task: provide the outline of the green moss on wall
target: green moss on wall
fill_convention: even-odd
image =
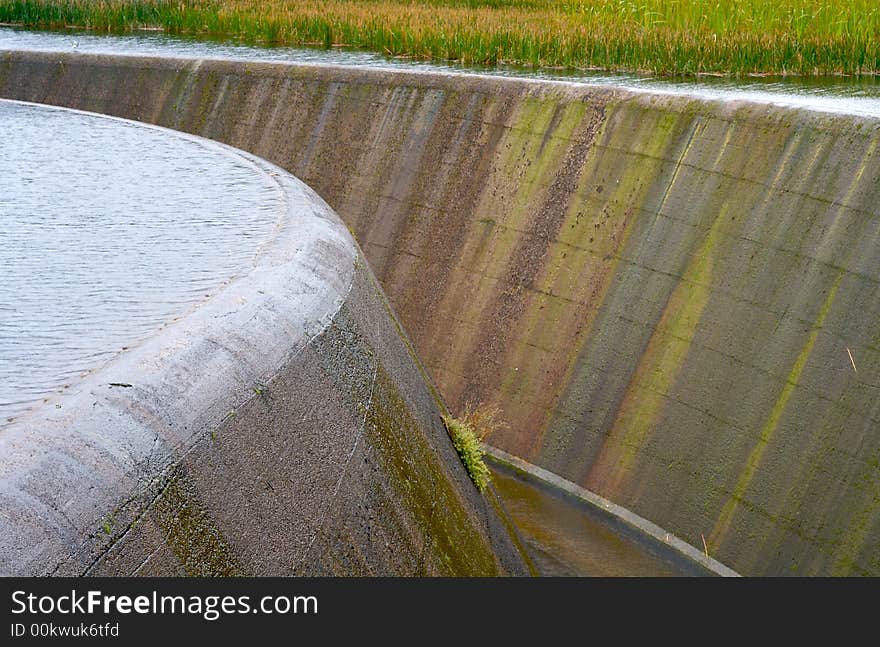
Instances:
[[[247,574],[235,557],[231,548],[204,508],[199,502],[194,489],[181,471],[170,478],[155,506],[155,511],[167,544],[189,576],[209,577],[216,576],[239,576]]]
[[[386,511],[391,516],[410,516],[419,529],[413,535],[413,542],[418,537],[425,537],[430,544],[420,549],[425,551],[423,576],[437,568],[437,574],[453,576],[472,575],[497,575],[499,571],[489,543],[475,528],[478,522],[467,513],[466,506],[450,482],[451,477],[445,470],[435,451],[425,442],[423,434],[384,369],[379,365],[376,375],[373,400],[366,417],[365,429],[370,445],[374,448],[396,494],[399,509]],[[407,521],[401,521],[401,526],[405,528]]]

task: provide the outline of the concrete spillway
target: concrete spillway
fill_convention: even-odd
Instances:
[[[423,361],[448,402],[457,407],[468,401],[499,404],[510,426],[490,439],[493,444],[616,502],[676,534],[745,574],[880,574],[880,151],[880,120],[737,102],[726,103],[549,82],[292,65],[7,52],[0,63],[0,96],[71,106],[156,123],[229,143],[264,157],[300,176],[333,206],[353,231]]]
[[[446,435],[436,397],[350,233],[325,202],[294,177],[260,159],[202,139],[93,115],[89,128],[113,131],[117,141],[140,136],[146,146],[161,137],[164,151],[249,171],[248,177],[233,176],[239,197],[275,220],[272,237],[264,237],[254,263],[204,301],[43,404],[18,417],[0,431],[0,573],[24,575],[281,575],[300,574],[395,575],[489,575],[527,573],[509,530],[488,498],[476,491]],[[137,166],[141,162],[122,146],[81,151],[114,164]],[[145,223],[119,212],[116,235],[137,238]],[[56,141],[71,137],[77,114],[31,106],[57,121],[69,117],[70,134],[58,127]],[[272,184],[271,199],[248,194],[248,183]],[[214,209],[245,208],[219,199],[230,187],[218,188]],[[52,270],[72,276],[75,269],[56,262]],[[129,256],[131,264],[150,260],[142,249],[142,257]],[[164,187],[187,181],[185,177],[169,178]],[[175,228],[168,223],[162,237],[172,238]],[[169,166],[168,173],[186,173],[182,166]],[[190,210],[172,216],[192,219]],[[45,142],[59,150],[63,141]]]

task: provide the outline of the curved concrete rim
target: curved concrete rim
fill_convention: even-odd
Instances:
[[[109,47],[105,50],[71,52],[66,49],[37,48],[22,50],[1,50],[60,55],[74,54],[80,56],[121,56],[131,58],[158,58],[183,61],[200,60],[252,64],[362,71],[366,70],[383,73],[482,79],[502,79],[519,82],[582,89],[620,90],[640,95],[696,99],[710,103],[769,106],[799,109],[825,114],[869,118],[879,118],[880,114],[876,109],[857,109],[828,101],[826,97],[813,94],[797,94],[756,89],[741,90],[718,87],[664,84],[643,86],[623,78],[618,82],[602,82],[585,78],[574,78],[542,77],[512,74],[495,74],[478,70],[447,68],[442,66],[405,68],[389,64],[364,65],[354,63],[290,60],[262,60],[245,57],[173,53],[164,53],[160,51],[140,52],[120,51]]]
[[[279,179],[286,175],[294,179],[294,184],[308,192],[316,199],[321,200],[308,186],[284,170],[244,151],[219,142],[180,131],[160,126],[100,113],[34,102],[0,98],[0,103],[14,104],[58,112],[78,114],[124,124],[128,127],[161,132],[171,137],[190,142],[219,155],[223,155],[236,159],[271,181],[283,207],[277,213],[273,230],[269,237],[258,242],[251,259],[251,267],[232,276],[230,280],[234,281],[265,264],[272,265],[290,244],[292,233],[286,221],[290,214],[288,188]],[[193,314],[221,292],[223,285],[219,285],[208,295],[206,300],[196,303],[170,315],[167,322],[161,324],[151,332],[148,338],[132,345],[128,352],[141,345],[173,323]],[[37,405],[14,417],[14,424],[32,415],[38,415],[43,406]],[[88,375],[98,372],[117,359],[123,350],[102,365],[83,372]],[[44,399],[54,401],[56,394],[50,394]]]
[[[842,110],[813,104],[783,101],[753,93],[731,96],[722,93],[704,94],[694,91],[630,85],[610,85],[588,82],[495,75],[451,70],[399,69],[391,67],[375,67],[304,61],[269,61],[202,56],[185,56],[118,52],[96,53],[39,49],[22,50],[0,50],[0,62],[19,56],[51,59],[62,65],[69,61],[100,63],[114,58],[125,59],[130,63],[159,61],[169,66],[194,72],[207,65],[217,72],[243,67],[247,73],[264,71],[293,70],[322,70],[343,80],[357,81],[372,77],[390,77],[425,88],[432,87],[438,78],[454,79],[465,89],[491,84],[494,94],[516,94],[519,88],[526,88],[528,93],[538,96],[551,92],[575,99],[583,99],[596,93],[621,102],[630,101],[646,105],[663,102],[673,105],[690,106],[722,116],[750,111],[753,120],[773,109],[789,112],[793,115],[815,113],[841,125],[864,124],[870,128],[880,128],[880,114]]]
[[[655,546],[663,553],[673,552],[678,556],[704,569],[714,575],[724,577],[742,577],[737,572],[652,522],[609,500],[568,480],[495,447],[483,445],[485,453],[498,462],[525,473],[554,488],[575,497],[595,510],[620,522],[633,529],[642,542]]]
[[[251,269],[218,290],[212,297],[60,394],[25,414],[0,433],[0,524],[11,530],[0,538],[0,574],[49,574],[58,569],[83,536],[97,535],[105,513],[127,497],[135,497],[182,456],[199,437],[235,413],[236,407],[259,394],[262,382],[268,381],[289,358],[299,353],[328,326],[351,290],[358,248],[344,224],[317,194],[283,169],[229,146],[173,130],[84,111],[75,111],[105,119],[116,119],[142,128],[159,129],[239,159],[272,178],[282,199],[275,236],[261,247]],[[49,469],[56,477],[52,483],[35,484],[36,475]],[[32,104],[55,111],[68,109]]]

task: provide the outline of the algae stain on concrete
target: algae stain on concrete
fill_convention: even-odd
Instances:
[[[732,523],[735,514],[760,466],[764,455],[778,427],[789,400],[798,384],[803,371],[827,316],[833,305],[834,299],[845,273],[841,271],[832,285],[820,309],[809,336],[800,351],[786,379],[782,389],[748,458],[737,482],[722,510],[707,540],[711,545],[716,546],[723,542]]]
[[[649,341],[625,394],[613,426],[606,439],[589,477],[590,482],[606,491],[617,492],[631,470],[646,438],[656,426],[656,421],[664,406],[667,397],[689,354],[704,309],[709,300],[712,277],[713,256],[721,223],[726,219],[722,213],[716,220],[683,276],[673,291]]]
[[[880,512],[880,487],[876,476],[873,485],[873,491],[868,496],[868,501],[856,513],[851,516],[851,522],[844,535],[844,539],[841,545],[834,551],[833,562],[830,572],[831,576],[845,576],[857,572],[866,575],[871,574],[857,567],[857,561],[860,555],[866,549],[866,544]],[[874,566],[876,570],[877,553],[874,552]]]
[[[485,255],[472,261],[479,278],[474,294],[462,310],[464,320],[495,327],[503,323],[490,316],[501,291],[504,298],[513,298],[523,289],[523,285],[510,285],[504,281],[504,274],[516,273],[517,268],[510,266],[516,250],[529,235],[531,222],[536,216],[535,203],[551,184],[553,174],[585,109],[583,105],[569,105],[562,111],[556,99],[539,100],[530,97],[523,100],[506,135],[501,142],[502,148],[495,172],[486,184],[494,189],[484,192],[484,200],[477,206],[477,214],[493,218],[496,224],[492,229],[490,244],[484,247]],[[447,367],[451,372],[463,375],[471,374],[466,368],[473,359],[475,349],[462,346]],[[555,121],[557,130],[548,136],[547,131]],[[523,272],[529,268],[520,267]]]
[[[517,326],[512,335],[521,341],[508,352],[503,365],[518,367],[522,370],[509,372],[499,386],[506,399],[514,403],[528,388],[528,380],[535,380],[535,390],[541,390],[541,376],[533,374],[540,365],[541,357],[559,342],[559,329],[546,323],[559,321],[550,311],[541,312],[538,302],[547,303],[552,309],[558,300],[554,295],[553,287],[560,264],[554,253],[553,244],[575,197],[583,167],[584,158],[588,153],[594,133],[587,131],[584,142],[573,139],[584,120],[586,109],[582,103],[555,111],[553,119],[553,138],[548,131],[540,143],[539,155],[564,156],[563,168],[558,170],[544,197],[536,210],[526,235],[521,236],[508,266],[508,283],[516,283],[529,293],[522,295],[522,315],[517,317]],[[601,121],[602,115],[593,115],[591,121]]]
[[[514,122],[507,130],[501,142],[502,150],[494,173],[487,184],[494,188],[491,194],[486,193],[484,202],[478,206],[477,213],[486,215],[495,221],[493,244],[485,249],[487,256],[473,259],[483,270],[503,265],[503,260],[509,257],[525,227],[524,219],[529,215],[529,202],[534,189],[548,169],[551,154],[534,164],[543,141],[540,133],[552,122],[557,109],[557,105],[528,98],[522,101],[514,118]],[[487,294],[483,300],[469,308],[474,314],[485,311],[485,302],[491,295]]]
[[[589,250],[594,259],[578,268],[581,291],[577,298],[583,303],[581,325],[560,378],[552,416],[543,424],[539,452],[541,465],[551,466],[573,480],[580,481],[594,460],[590,455],[594,451],[584,443],[577,420],[569,420],[566,412],[573,406],[580,408],[583,393],[592,391],[596,372],[590,367],[607,359],[609,340],[603,336],[603,327],[607,322],[609,331],[614,325],[606,320],[605,303],[614,299],[613,290],[621,279],[621,262],[635,230],[645,228],[647,217],[655,219],[664,202],[648,209],[651,192],[662,186],[666,197],[671,174],[676,174],[684,161],[683,151],[687,150],[697,127],[692,117],[671,111],[648,111],[644,107],[627,103],[607,105],[606,119],[595,149],[582,176],[581,202],[589,218],[590,227],[583,231],[577,228],[577,212],[563,240]]]
[[[245,571],[236,559],[230,546],[194,494],[195,490],[181,471],[170,479],[156,505],[156,511],[159,523],[168,544],[188,576],[237,576],[246,575]]]
[[[404,401],[384,369],[378,366],[376,382],[376,397],[367,413],[365,431],[389,475],[393,477],[391,483],[397,493],[393,500],[401,502],[399,507],[410,512],[420,531],[411,539],[414,543],[420,535],[430,542],[423,547],[422,575],[430,574],[435,568],[440,575],[497,575],[498,568],[489,543],[475,528],[475,520],[469,516],[458,494],[449,482],[450,476],[442,472],[440,459],[424,440]],[[432,563],[424,563],[428,556],[433,557]],[[408,526],[407,521],[401,520],[401,528]]]

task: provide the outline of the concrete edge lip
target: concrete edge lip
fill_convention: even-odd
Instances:
[[[275,237],[261,248],[251,269],[219,290],[211,299],[80,381],[65,392],[22,416],[0,433],[0,574],[51,574],[70,558],[71,549],[99,533],[102,519],[122,501],[129,500],[178,461],[190,446],[233,413],[237,407],[257,394],[259,384],[273,376],[286,360],[298,353],[326,328],[349,295],[359,251],[346,226],[316,193],[286,171],[252,155],[217,142],[134,121],[121,120],[139,127],[162,130],[240,159],[271,177],[284,197]],[[33,104],[55,110],[67,109]]]
[[[342,62],[327,62],[284,60],[264,60],[226,56],[189,56],[173,54],[113,51],[75,52],[59,49],[0,49],[0,53],[33,53],[41,55],[72,57],[122,57],[134,60],[162,60],[185,64],[202,61],[237,65],[282,67],[306,69],[319,68],[334,70],[342,73],[410,75],[423,78],[438,77],[476,82],[496,81],[500,80],[539,87],[544,86],[573,91],[579,90],[613,92],[643,98],[659,98],[669,100],[696,101],[707,104],[717,104],[734,108],[742,105],[795,111],[804,110],[834,117],[857,118],[875,122],[880,121],[880,114],[869,110],[853,110],[830,103],[822,96],[778,93],[762,90],[737,91],[721,88],[666,85],[646,86],[624,81],[619,84],[603,83],[586,79],[534,78],[524,76],[493,74],[476,71],[445,69],[401,68],[390,64],[377,66],[349,64]]]
[[[530,475],[535,478],[577,498],[592,507],[619,520],[634,529],[647,540],[674,551],[687,560],[695,563],[715,575],[723,577],[742,577],[737,572],[700,551],[696,548],[648,520],[570,481],[490,445],[484,445],[483,450],[493,459]]]

